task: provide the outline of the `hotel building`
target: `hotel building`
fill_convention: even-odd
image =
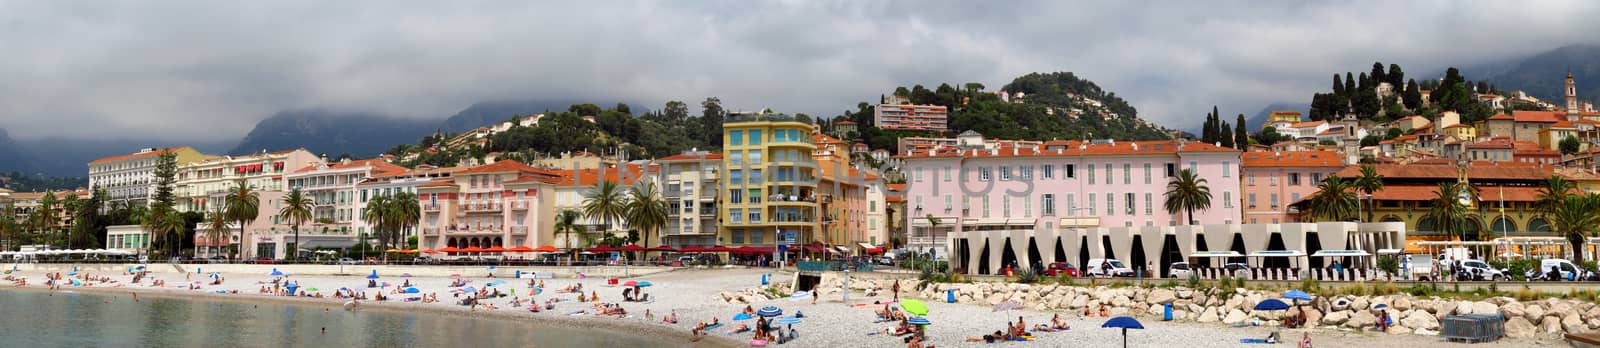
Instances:
[[[780,244],[800,244],[823,240],[823,236],[818,233],[819,214],[817,201],[818,166],[811,155],[816,148],[810,137],[815,130],[814,126],[793,116],[780,114],[733,114],[723,122],[723,167],[728,175],[721,182],[719,219],[721,223],[717,243],[732,246],[774,246]]]
[[[1339,153],[1331,151],[1310,151],[1276,152],[1254,151],[1242,153],[1242,182],[1244,205],[1243,224],[1299,222],[1299,210],[1290,206],[1295,202],[1315,194],[1322,180],[1345,168]]]
[[[362,210],[359,205],[367,199],[356,189],[360,183],[376,175],[407,171],[404,167],[373,159],[365,160],[345,160],[331,163],[325,162],[301,168],[285,176],[290,190],[298,189],[313,202],[311,220],[300,226],[300,237],[301,248],[331,247],[347,247],[357,244],[358,236],[365,236],[367,227],[362,218]],[[295,238],[292,232],[277,231],[273,226],[268,234],[279,236],[277,241],[287,243],[282,250],[289,250]],[[274,214],[274,225],[291,223]],[[274,204],[274,210],[282,209],[282,204]]]
[[[180,163],[175,194],[178,198],[177,210],[210,213],[225,207],[225,198],[230,188],[242,182],[256,191],[259,196],[257,217],[245,226],[242,237],[235,222],[231,222],[226,240],[210,240],[205,233],[195,233],[196,257],[226,255],[227,246],[238,244],[241,258],[282,258],[285,253],[283,234],[288,233],[290,227],[278,218],[277,213],[287,186],[285,176],[293,169],[325,163],[322,159],[303,148],[285,151],[257,153],[237,156],[221,156],[188,163]]]
[[[507,249],[523,246],[534,248],[550,244],[554,239],[554,189],[562,178],[558,172],[535,168],[513,160],[502,160],[491,164],[473,167],[453,172],[450,177],[417,186],[422,211],[421,226],[423,232],[419,240],[419,247],[424,249],[501,247]]]
[[[113,203],[122,202],[137,205],[148,205],[150,197],[154,195],[157,181],[154,172],[162,154],[171,153],[175,155],[177,164],[189,163],[206,159],[207,156],[187,146],[162,149],[146,148],[134,153],[98,159],[88,163],[89,190],[106,190],[106,205],[109,209]]]

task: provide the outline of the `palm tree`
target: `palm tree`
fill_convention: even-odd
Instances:
[[[1194,222],[1194,210],[1209,210],[1212,197],[1206,179],[1200,178],[1192,169],[1183,169],[1174,180],[1169,182],[1164,204],[1166,211],[1171,214],[1187,213],[1186,225]]]
[[[1374,222],[1374,210],[1375,208],[1373,194],[1378,191],[1384,189],[1384,176],[1378,173],[1375,166],[1369,164],[1361,166],[1361,174],[1354,179],[1353,186],[1358,190],[1366,195],[1366,222]]]
[[[1358,188],[1353,184],[1335,175],[1325,178],[1319,185],[1319,192],[1309,201],[1312,218],[1327,221],[1347,221],[1355,218],[1360,215],[1356,208],[1358,200],[1354,193]]]
[[[158,234],[163,243],[168,245],[168,251],[169,255],[176,255],[178,246],[182,244],[179,239],[187,229],[186,222],[181,215],[174,212],[169,212],[155,225],[152,231]]]
[[[243,180],[238,180],[234,188],[230,189],[225,197],[226,215],[230,221],[238,222],[241,240],[240,249],[244,247],[246,241],[250,240],[246,226],[256,218],[259,212],[259,193],[255,191]],[[240,250],[235,253],[236,258],[244,254],[244,250]]]
[[[1424,215],[1422,219],[1428,222],[1441,231],[1452,237],[1459,233],[1466,233],[1472,226],[1470,217],[1474,215],[1459,199],[1465,193],[1470,193],[1471,188],[1459,183],[1440,183],[1437,197],[1433,200],[1433,205]]]
[[[39,204],[36,228],[46,236],[54,235],[56,225],[59,223],[60,217],[55,212],[56,208],[58,202],[53,192],[48,192],[40,199]]]
[[[1580,194],[1566,195],[1560,203],[1549,209],[1552,227],[1557,231],[1563,233],[1574,251],[1581,251],[1588,234],[1600,227],[1600,194]],[[1583,252],[1574,252],[1572,261],[1576,264],[1583,264]]]
[[[649,237],[651,233],[657,234],[659,239],[660,229],[666,225],[668,218],[668,204],[658,191],[655,182],[639,182],[632,186],[629,192],[626,216],[630,226],[637,228],[644,233],[644,246],[649,247]]]
[[[223,235],[228,234],[228,225],[230,221],[224,209],[221,206],[206,215],[205,224],[207,235],[207,240],[214,244],[220,241],[222,250],[226,250],[227,246],[230,244],[228,239]]]
[[[282,201],[282,206],[278,213],[281,219],[289,223],[294,234],[294,247],[290,249],[295,259],[298,260],[299,256],[298,252],[301,245],[299,237],[300,233],[300,226],[312,219],[312,211],[314,204],[311,198],[305,196],[301,190],[297,188],[292,190]]]
[[[77,211],[81,202],[77,195],[73,194],[65,194],[61,202],[62,211],[62,215],[77,218]],[[72,249],[71,226],[69,228],[61,231],[61,239],[65,244],[68,249]]]
[[[575,249],[577,248],[576,244],[572,238],[572,233],[585,234],[584,227],[579,224],[577,220],[581,218],[581,213],[573,210],[564,210],[557,214],[555,226],[556,233],[564,233],[566,237],[567,247]]]
[[[389,202],[390,207],[389,212],[392,216],[394,223],[394,236],[393,240],[404,245],[401,249],[405,249],[409,248],[409,244],[405,240],[404,231],[410,228],[420,225],[421,211],[419,195],[409,192],[402,192],[394,195]]]
[[[378,235],[380,246],[387,239],[383,231],[389,226],[391,213],[389,213],[392,197],[383,195],[379,195],[374,197],[368,201],[366,210],[363,213],[362,220],[372,227],[372,234]],[[361,236],[362,243],[365,243],[367,237]]]
[[[1553,175],[1539,184],[1536,206],[1540,214],[1547,218],[1554,213],[1554,209],[1558,206],[1564,204],[1565,198],[1579,191],[1575,184],[1561,176],[1557,175]]]
[[[611,221],[621,221],[627,214],[627,206],[626,197],[616,183],[602,180],[589,190],[585,195],[585,199],[582,205],[583,213],[589,218],[601,220],[603,231],[609,232]]]

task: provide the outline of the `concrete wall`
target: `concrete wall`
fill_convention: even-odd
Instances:
[[[172,264],[154,263],[146,265],[148,270],[154,273],[173,274],[187,272],[219,272],[225,274],[256,274],[265,275],[275,269],[291,275],[366,275],[375,270],[382,277],[399,277],[403,272],[419,277],[447,277],[453,274],[478,277],[487,276],[490,272],[486,266],[392,266],[282,265],[216,264]],[[559,277],[565,277],[580,273],[590,277],[611,277],[638,276],[672,271],[676,268],[637,266],[625,267],[603,266],[579,267],[530,266],[526,267],[498,267],[492,272],[498,277],[511,277],[516,271],[529,272],[552,273]],[[75,269],[80,272],[111,274],[119,274],[139,264],[42,264],[22,263],[5,265],[4,269],[9,270],[13,267],[24,273],[47,272],[70,272]]]

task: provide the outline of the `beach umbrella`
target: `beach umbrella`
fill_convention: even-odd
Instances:
[[[812,296],[812,291],[798,291],[794,293],[788,298],[792,301],[802,301],[807,299]]]
[[[432,249],[423,249],[419,251],[422,253],[432,254],[435,253],[439,253],[439,252]]]
[[[475,253],[483,252],[483,249],[479,247],[470,247],[463,249],[459,250],[462,252],[466,252]]]
[[[1123,346],[1127,348],[1127,329],[1144,329],[1141,323],[1131,317],[1125,316],[1120,317],[1116,317],[1109,320],[1102,325],[1102,328],[1118,328],[1122,329],[1123,342]]]
[[[464,292],[474,293],[478,291],[473,287],[469,287],[471,286],[460,289]]]
[[[536,250],[532,248],[527,246],[518,246],[510,249],[507,249],[507,251],[512,252],[533,252]]]
[[[409,288],[404,289],[405,294],[406,293],[420,293],[420,290],[414,287],[411,287]]]
[[[619,251],[629,252],[633,252],[646,251],[647,249],[641,246],[634,244],[629,244],[616,249]]]
[[[733,320],[737,321],[744,320],[748,320],[754,318],[749,315],[749,314],[744,313],[740,313],[735,315],[732,319]]]
[[[486,268],[489,270],[494,270],[498,267],[495,265],[490,265]]]
[[[638,285],[638,282],[636,281],[630,281],[623,283],[622,286],[627,287],[633,287]]]
[[[1308,301],[1313,300],[1313,297],[1309,294],[1303,291],[1299,290],[1290,290],[1283,295],[1283,298],[1293,300],[1303,300]]]
[[[1005,301],[995,305],[992,309],[992,312],[1007,311],[1022,309],[1023,307],[1021,304],[1015,301]]]
[[[496,280],[486,284],[486,286],[494,286],[506,284],[507,283],[503,280]]]
[[[594,248],[587,249],[587,251],[597,253],[608,252],[612,252],[617,250],[611,247],[602,245]]]
[[[669,246],[663,245],[659,245],[659,246],[647,248],[650,251],[674,252],[678,252],[678,250]]]
[[[501,253],[506,251],[506,249],[501,246],[495,246],[484,249],[484,252],[497,253]]]
[[[220,278],[220,274],[215,272],[210,274],[209,273],[209,278],[214,279],[212,280],[218,279]]]
[[[1289,304],[1277,299],[1267,299],[1255,304],[1254,310],[1262,311],[1262,310],[1266,311],[1285,310],[1289,308]]]
[[[649,281],[638,281],[636,285],[634,286],[643,287],[649,287],[653,285],[653,283]]]
[[[926,316],[928,312],[926,304],[919,300],[911,299],[906,299],[901,302],[901,308],[912,315],[921,316]]]
[[[1380,310],[1385,309],[1389,307],[1387,304],[1380,303],[1372,305],[1372,309],[1375,310]]]
[[[458,252],[461,250],[455,247],[446,247],[438,250],[436,251],[438,252],[447,253],[451,253]]]
[[[800,323],[800,319],[792,316],[788,317],[782,317],[774,320],[773,324],[778,325],[789,325],[796,324]]]
[[[459,274],[450,274],[450,277],[455,278],[459,278],[462,276]]]
[[[550,245],[545,245],[547,246],[542,246],[533,250],[533,251],[538,252],[559,252],[560,250]]]
[[[758,310],[756,314],[762,317],[774,317],[781,316],[783,312],[782,310],[774,306],[767,306]]]
[[[283,276],[286,275],[278,270],[278,269],[274,268],[273,269],[269,274],[269,276],[273,276],[275,277],[279,276]]]
[[[366,275],[366,279],[378,279],[380,278],[377,274],[375,269],[373,269],[371,273],[367,276]]]
[[[907,321],[908,324],[917,325],[931,325],[931,323],[928,319],[924,317],[919,316],[911,318]]]

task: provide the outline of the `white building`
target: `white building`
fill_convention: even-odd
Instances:
[[[107,203],[124,202],[140,205],[148,205],[148,201],[155,191],[156,179],[154,172],[162,154],[173,153],[180,164],[204,159],[205,155],[188,146],[162,149],[146,148],[134,153],[98,159],[88,163],[89,190],[106,190]]]
[[[304,167],[286,176],[289,190],[300,189],[305,196],[313,201],[312,221],[300,226],[300,244],[302,249],[321,247],[346,247],[356,244],[359,231],[355,224],[364,224],[361,219],[362,211],[358,206],[358,184],[376,175],[407,171],[404,167],[377,160],[346,160],[330,163],[325,162]],[[295,236],[291,233],[280,233],[273,226],[268,233],[287,243],[293,243]],[[281,219],[277,223],[289,224]]]
[[[292,169],[322,163],[322,159],[303,148],[285,151],[256,153],[238,156],[220,156],[196,162],[180,164],[178,170],[178,184],[174,192],[178,198],[177,208],[181,211],[192,211],[210,213],[225,206],[225,197],[231,188],[242,182],[255,190],[259,197],[257,217],[245,226],[242,237],[236,224],[232,226],[226,240],[209,240],[204,233],[196,233],[197,256],[210,256],[221,255],[227,245],[240,244],[240,258],[270,257],[282,258],[284,238],[274,235],[287,233],[291,228],[276,215],[288,183],[285,177]]]
[[[138,253],[149,248],[151,241],[151,233],[145,230],[139,225],[119,225],[115,226],[108,226],[106,239],[104,244],[107,249],[120,250]]]

